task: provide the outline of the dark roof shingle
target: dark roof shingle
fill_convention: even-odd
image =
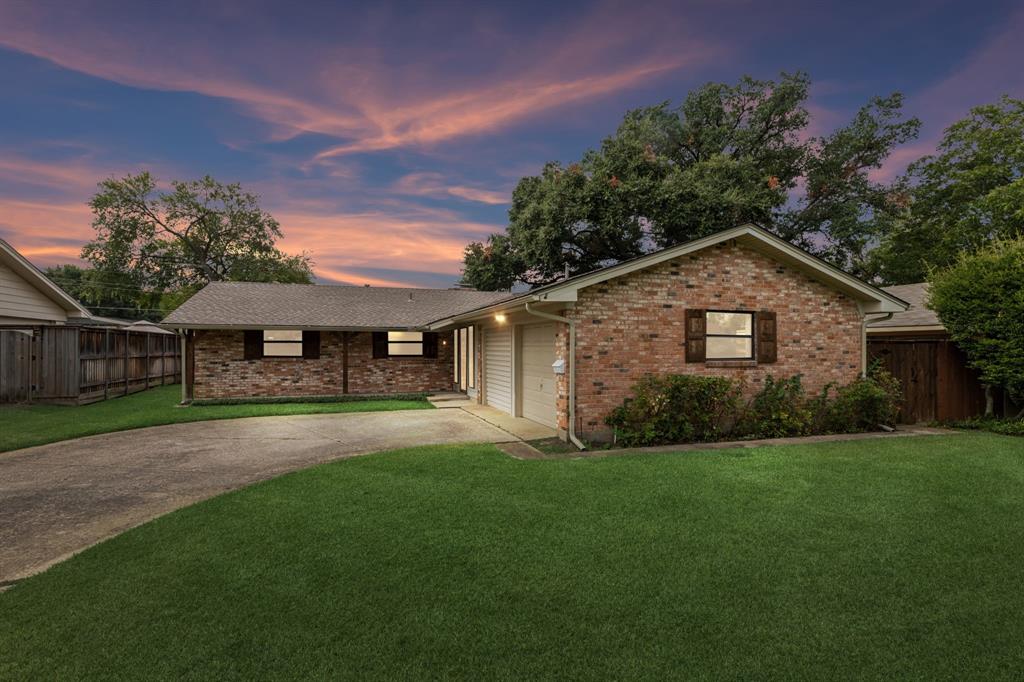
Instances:
[[[358,329],[396,329],[421,327],[435,320],[512,297],[508,292],[486,292],[458,289],[433,289],[235,282],[216,282],[208,285],[167,316],[161,323],[168,326],[232,327],[251,328],[276,327]]]
[[[897,297],[910,304],[910,308],[904,312],[895,313],[891,319],[869,323],[868,328],[903,327],[941,326],[941,322],[935,312],[926,307],[928,283],[915,283],[911,284],[884,287],[883,290]]]

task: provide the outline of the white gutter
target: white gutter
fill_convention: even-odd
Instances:
[[[861,363],[862,365],[861,376],[866,377],[868,368],[867,351],[868,323],[880,322],[890,320],[894,315],[893,311],[884,314],[879,317],[868,320],[867,315],[862,316],[861,343]]]
[[[526,312],[535,316],[567,324],[569,329],[568,368],[569,379],[568,412],[568,439],[581,450],[586,450],[586,446],[580,441],[575,432],[575,405],[576,401],[575,378],[575,353],[576,349],[575,338],[575,321],[565,317],[532,309],[530,304],[534,301],[526,301],[525,307]]]

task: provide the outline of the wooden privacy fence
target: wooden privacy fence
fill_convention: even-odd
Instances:
[[[879,362],[900,381],[903,392],[903,402],[901,406],[901,422],[913,423],[961,419],[984,413],[984,389],[978,379],[978,373],[967,366],[965,354],[948,338],[918,338],[877,337],[868,339],[868,357]]]
[[[13,330],[0,330],[0,403],[7,402],[22,402],[29,400],[32,381],[32,359],[33,339],[31,331]]]
[[[176,383],[180,378],[180,348],[175,335],[119,328],[90,328],[55,326],[38,326],[24,329],[0,329],[0,402],[35,401],[82,404],[139,391],[155,386]]]

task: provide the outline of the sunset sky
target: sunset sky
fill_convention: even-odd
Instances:
[[[781,71],[806,70],[812,77],[813,133],[829,132],[872,95],[903,91],[909,112],[926,123],[918,143],[901,149],[885,172],[894,173],[933,147],[944,126],[1003,93],[1024,98],[1024,6],[1019,2],[769,2],[514,2],[490,7],[449,3],[151,2],[67,2],[0,0],[0,234],[40,267],[74,260],[92,232],[87,201],[102,178],[148,169],[163,181],[212,175],[254,191],[283,227],[285,251],[310,251],[321,281],[384,285],[449,286],[458,278],[463,244],[504,228],[511,190],[522,175],[537,173],[546,160],[573,160],[612,131],[627,109],[666,100],[679,102],[687,91],[710,80],[734,82],[743,74],[772,79]]]

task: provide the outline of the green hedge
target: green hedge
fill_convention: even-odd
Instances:
[[[260,404],[313,403],[363,402],[367,401],[388,400],[426,401],[428,393],[404,393],[400,394],[354,394],[291,397],[287,396],[205,399],[193,400],[190,405],[198,407],[220,405]]]
[[[901,399],[900,383],[885,371],[875,367],[868,378],[859,378],[844,386],[827,385],[817,396],[807,397],[800,375],[787,378],[766,377],[763,387],[746,402],[739,397],[747,393],[744,384],[726,378],[691,375],[669,375],[644,377],[633,388],[633,395],[611,413],[605,422],[614,429],[617,442],[627,447],[737,439],[756,439],[880,430],[881,426],[895,424]]]

